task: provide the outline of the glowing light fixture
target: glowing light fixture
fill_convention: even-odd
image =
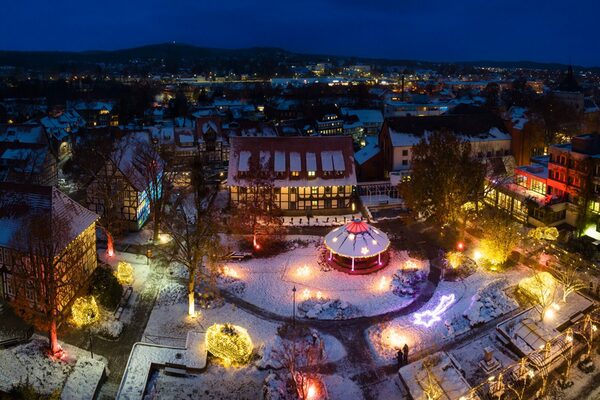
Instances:
[[[88,297],[80,297],[75,300],[71,308],[72,315],[72,319],[76,326],[80,327],[89,325],[99,320],[99,309],[94,297],[89,295]]]
[[[125,285],[129,285],[133,282],[134,278],[134,272],[133,268],[130,263],[125,262],[121,261],[118,263],[116,276],[120,284]]]
[[[232,324],[214,324],[207,329],[206,334],[206,344],[207,350],[213,355],[223,360],[228,364],[232,363],[243,364],[247,363],[252,353],[253,347],[251,338],[246,329]]]
[[[414,319],[413,323],[416,325],[421,325],[427,327],[431,327],[435,323],[441,320],[441,315],[454,303],[455,299],[454,293],[449,295],[443,295],[440,299],[438,305],[432,310],[427,310],[423,312],[417,313],[414,314]]]

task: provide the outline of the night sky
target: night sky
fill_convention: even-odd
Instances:
[[[600,66],[599,2],[590,0],[428,0],[187,0],[3,0],[0,15],[0,50],[70,50],[113,49],[173,41],[211,47],[237,48],[255,46],[276,46],[296,52],[448,61],[469,60],[528,60]]]

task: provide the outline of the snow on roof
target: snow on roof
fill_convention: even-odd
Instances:
[[[151,144],[149,132],[144,131],[142,132],[132,132],[121,139],[116,145],[110,159],[129,181],[136,190],[142,191],[147,189],[147,177],[142,169],[143,167],[140,163],[140,150],[146,146]],[[162,161],[157,154],[157,158],[162,167]]]
[[[286,153],[282,151],[275,151],[274,168],[275,172],[285,172],[286,170]]]
[[[361,165],[375,156],[380,153],[380,148],[378,142],[378,136],[366,136],[366,145],[355,153],[355,157],[357,164]]]
[[[526,124],[529,120],[526,115],[527,109],[523,107],[518,107],[512,106],[509,111],[509,115],[514,129],[522,130]]]
[[[15,248],[21,245],[23,251],[27,244],[22,242],[24,238],[17,235],[27,223],[29,218],[40,217],[49,223],[53,222],[60,226],[68,224],[67,231],[62,234],[61,240],[65,242],[59,244],[64,247],[73,240],[82,232],[98,219],[97,215],[74,201],[54,187],[7,183],[0,183],[0,247]],[[19,244],[14,242],[19,239]]]
[[[239,162],[238,171],[244,172],[248,172],[250,170],[249,161],[251,155],[251,151],[241,151],[239,155]]]
[[[290,170],[293,171],[298,171],[298,172],[302,170],[301,166],[301,162],[300,153],[296,152],[290,152]]]
[[[343,108],[341,113],[352,116],[357,116],[360,122],[364,123],[377,124],[382,124],[384,119],[382,114],[380,110],[368,109],[353,109]]]
[[[334,253],[344,257],[355,258],[365,258],[374,257],[388,249],[390,242],[386,234],[379,230],[372,227],[365,222],[359,220],[355,220],[341,227],[335,228],[325,236],[324,242],[326,247]]]
[[[307,170],[310,171],[316,171],[317,169],[317,165],[315,153],[309,152],[307,152],[306,155],[306,160]]]
[[[333,164],[333,158],[332,160],[333,155],[332,152],[328,151],[325,151],[321,152],[321,162],[323,171],[333,172],[334,171]]]
[[[227,182],[231,186],[245,185],[248,178],[244,173],[260,167],[270,169],[273,173],[273,179],[275,187],[295,186],[327,186],[356,185],[356,179],[353,155],[352,138],[347,136],[326,136],[322,137],[230,137],[231,148]],[[269,148],[269,158],[260,166],[261,153]],[[289,158],[289,165],[286,164],[286,158]],[[313,170],[315,174],[307,174]],[[300,173],[292,175],[292,171]]]
[[[453,358],[444,352],[437,352],[423,359],[419,360],[400,368],[399,373],[402,380],[409,390],[411,398],[417,400],[423,400],[427,399],[426,389],[431,386],[436,387],[442,392],[441,398],[449,400],[457,400],[469,394],[471,387],[462,375]],[[429,364],[429,374],[423,364],[426,360]],[[475,394],[473,394],[468,397],[474,400],[480,398]]]
[[[40,124],[2,124],[0,127],[0,142],[11,143],[40,144],[47,144],[43,126]]]
[[[334,170],[337,171],[341,172],[345,170],[345,164],[343,155],[341,151],[333,151],[332,154],[333,162],[334,166]]]

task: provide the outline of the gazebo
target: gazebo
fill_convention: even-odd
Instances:
[[[345,225],[334,229],[325,236],[324,242],[328,252],[327,258],[328,264],[339,270],[353,274],[367,274],[381,269],[386,266],[389,259],[387,251],[390,242],[386,234],[364,222],[360,220],[354,220]]]

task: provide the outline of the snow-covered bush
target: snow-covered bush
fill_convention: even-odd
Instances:
[[[509,284],[508,279],[498,279],[493,281],[484,287],[479,289],[472,299],[472,302],[468,309],[464,311],[463,315],[469,320],[471,327],[488,321],[506,313],[516,308],[517,304],[505,295],[504,290]]]
[[[241,296],[245,292],[246,286],[245,282],[237,278],[225,275],[217,277],[217,285],[222,289],[228,292],[237,296]]]
[[[353,318],[360,315],[359,309],[355,306],[348,303],[348,302],[337,299],[318,299],[312,298],[301,302],[298,306],[299,316],[311,319],[336,319],[336,320]]]
[[[391,284],[392,288],[392,292],[398,296],[415,296],[418,290],[418,285],[427,279],[427,271],[419,269],[417,270],[397,270],[393,276]]]

